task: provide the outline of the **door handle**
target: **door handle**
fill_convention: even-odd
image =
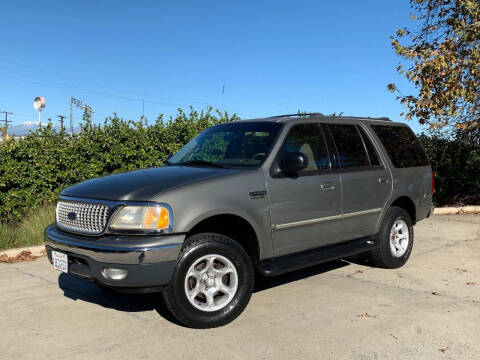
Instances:
[[[332,190],[336,189],[335,188],[335,184],[332,182],[326,182],[321,185],[321,189],[325,191]]]
[[[389,182],[387,177],[381,177],[378,179],[379,183],[383,184],[387,184]]]

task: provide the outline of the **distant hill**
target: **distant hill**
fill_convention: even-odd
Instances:
[[[32,121],[27,121],[22,123],[10,125],[8,128],[8,134],[12,136],[23,136],[27,135],[32,132],[36,131],[38,127],[38,122]],[[53,127],[57,132],[60,131],[60,127],[57,123]],[[46,123],[42,123],[42,126],[46,126]],[[75,133],[78,129],[74,129]]]
[[[27,121],[19,124],[10,125],[8,128],[8,133],[12,136],[22,136],[27,135],[31,132],[35,131],[38,127],[38,123],[31,121]]]

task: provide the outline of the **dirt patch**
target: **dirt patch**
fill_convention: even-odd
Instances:
[[[29,261],[33,261],[40,257],[45,256],[46,256],[46,251],[42,249],[41,255],[37,256],[32,254],[32,252],[28,250],[24,250],[15,256],[9,256],[5,254],[0,255],[0,262],[7,263],[24,262]]]
[[[454,206],[452,207],[439,207],[434,209],[434,214],[441,215],[459,215],[476,214],[480,214],[480,206]]]

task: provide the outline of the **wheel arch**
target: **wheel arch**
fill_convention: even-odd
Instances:
[[[260,250],[259,237],[252,223],[242,216],[237,214],[229,213],[217,213],[203,218],[191,224],[186,234],[187,238],[192,235],[204,232],[212,232],[221,234],[230,237],[241,245],[245,250],[251,259],[253,263],[257,262],[261,255]]]
[[[411,219],[414,225],[416,222],[416,208],[415,204],[411,198],[408,196],[404,195],[396,198],[390,205],[391,208],[393,206],[403,208],[409,214]]]
[[[390,202],[386,204],[378,221],[376,229],[376,232],[378,232],[385,217],[389,208],[393,206],[401,208],[405,210],[409,214],[414,226],[416,223],[416,212],[417,214],[416,206],[414,202],[410,196],[406,195],[399,195]]]

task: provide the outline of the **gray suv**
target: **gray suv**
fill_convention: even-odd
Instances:
[[[414,239],[413,224],[431,215],[434,184],[432,170],[417,138],[406,124],[392,122],[385,118],[333,117],[315,113],[300,116],[288,115],[227,123],[208,128],[157,168],[145,169],[85,181],[64,190],[58,200],[55,223],[46,229],[46,247],[49,260],[56,269],[89,279],[103,287],[130,292],[162,292],[166,304],[175,317],[189,327],[204,328],[223,325],[233,320],[244,310],[252,294],[255,276],[273,276],[331,260],[362,254],[374,265],[385,268],[397,268],[405,264],[411,253]]]

